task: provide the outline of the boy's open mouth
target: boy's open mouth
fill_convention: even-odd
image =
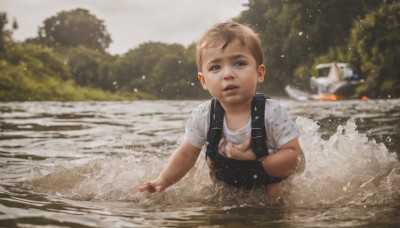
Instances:
[[[232,90],[238,88],[238,86],[230,85],[229,85],[225,87],[224,90],[225,91]]]

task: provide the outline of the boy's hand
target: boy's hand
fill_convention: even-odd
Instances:
[[[256,155],[255,154],[252,150],[250,146],[250,142],[251,142],[250,138],[240,144],[236,144],[229,142],[226,143],[225,150],[226,156],[233,159],[242,160],[254,160],[256,159]]]
[[[163,179],[159,178],[156,178],[158,179],[145,183],[143,186],[139,187],[139,191],[141,192],[148,191],[152,193],[155,192],[162,192],[166,187],[165,181]]]

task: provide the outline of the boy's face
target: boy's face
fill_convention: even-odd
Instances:
[[[209,91],[212,96],[220,101],[223,105],[238,104],[251,101],[255,92],[257,84],[264,81],[265,69],[264,65],[257,66],[256,61],[249,49],[240,43],[240,41],[236,39],[226,46],[224,50],[219,47],[206,48],[202,51],[202,72],[198,74],[199,79],[204,89]]]

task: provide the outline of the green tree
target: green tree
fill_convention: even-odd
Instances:
[[[111,42],[111,37],[106,28],[103,21],[98,19],[87,10],[85,9],[78,8],[70,11],[63,11],[54,16],[48,18],[43,22],[43,26],[39,27],[37,42],[48,46],[55,47],[63,46],[66,47],[75,47],[81,45],[93,49],[101,51],[105,51]]]
[[[384,4],[379,8],[369,13],[361,20],[356,22],[352,30],[351,37],[351,62],[360,69],[360,73],[365,76],[365,82],[358,88],[357,92],[361,95],[367,95],[378,98],[396,97],[400,97],[400,70],[398,66],[400,65],[400,2],[396,2],[392,4]]]
[[[197,44],[193,43],[187,47],[184,53],[182,62],[180,65],[180,73],[177,75],[181,81],[179,90],[181,91],[179,98],[190,99],[201,99],[210,98],[209,93],[203,89],[201,84],[199,81],[197,76],[198,72],[196,60],[196,45]]]
[[[151,87],[150,83],[151,79],[151,71],[154,66],[162,55],[163,55],[164,51],[162,50],[165,45],[160,43],[143,43],[136,48],[129,51],[117,59],[112,69],[112,73],[116,80],[116,85],[121,91],[130,92],[140,92],[151,91]]]
[[[278,93],[282,94],[283,88],[288,83],[294,83],[307,80],[312,70],[312,66],[316,58],[321,55],[326,55],[329,51],[338,47],[347,45],[354,20],[362,17],[365,13],[383,3],[385,1],[367,0],[363,1],[357,0],[327,0],[323,1],[305,0],[300,2],[296,1],[266,0],[250,0],[248,6],[248,10],[243,11],[237,19],[239,22],[247,24],[256,29],[260,36],[263,43],[263,50],[267,67],[266,83],[261,87],[269,93]]]
[[[4,53],[5,51],[5,42],[7,35],[8,37],[7,30],[5,28],[5,27],[8,22],[7,14],[4,12],[0,12],[0,53]]]
[[[154,98],[165,99],[197,99],[205,97],[203,92],[197,81],[197,70],[195,60],[195,45],[193,44],[186,48],[179,44],[166,44],[157,42],[142,43],[135,49],[131,50],[119,58],[113,63],[113,67],[109,69],[118,86],[120,91],[151,94]]]
[[[125,91],[134,92],[149,92],[154,95],[158,93],[153,89],[160,89],[153,87],[157,80],[153,73],[153,69],[157,64],[168,52],[172,52],[174,51],[169,45],[157,42],[150,42],[148,43],[144,43],[140,45],[136,48],[128,52],[118,59],[118,60],[113,71],[118,85],[119,85],[121,90]]]
[[[58,56],[49,48],[44,48],[40,46],[31,44],[21,44],[12,42],[7,47],[7,56],[1,61],[0,88],[2,92],[0,95],[0,100],[6,101],[13,100],[51,100],[51,96],[56,97],[57,92],[55,90],[62,87],[64,82],[70,78],[68,68]]]
[[[113,92],[114,88],[112,85],[113,79],[108,75],[104,65],[114,60],[114,57],[106,53],[97,51],[83,46],[77,46],[79,47],[62,48],[57,51],[67,64],[70,70],[72,77],[77,84],[83,86],[106,89]]]
[[[12,65],[10,66],[23,66],[25,70],[31,72],[33,78],[40,79],[49,76],[63,80],[68,80],[71,76],[68,67],[60,57],[50,48],[32,44],[27,44],[11,43],[8,48],[7,52],[6,61]]]
[[[152,86],[157,97],[167,99],[182,99],[190,96],[189,91],[194,89],[193,86],[193,80],[195,80],[197,75],[196,67],[189,59],[185,58],[185,53],[186,51],[184,47],[179,45],[174,46],[175,52],[168,52],[159,60],[155,66],[152,71],[152,75],[154,75],[152,82]]]
[[[11,42],[12,38],[12,32],[18,28],[18,24],[16,20],[13,20],[12,26],[12,30],[6,28],[7,25],[9,21],[8,22],[8,17],[6,12],[1,12],[0,10],[0,58],[5,57],[6,48],[6,44],[7,42]]]
[[[7,46],[7,54],[4,59],[0,59],[0,101],[55,100],[109,100],[134,99],[137,97],[130,95],[121,96],[105,92],[98,89],[86,88],[80,86],[70,79],[69,69],[60,56],[50,48],[37,45],[11,42]]]

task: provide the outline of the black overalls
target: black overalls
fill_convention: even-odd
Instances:
[[[264,169],[260,161],[256,160],[238,160],[226,157],[218,152],[218,146],[221,139],[223,128],[224,110],[218,100],[213,99],[211,103],[210,118],[210,125],[207,136],[206,158],[210,159],[212,166],[212,175],[217,179],[233,186],[247,189],[258,188],[273,183],[277,183],[283,180],[283,178],[270,177]],[[262,94],[255,94],[252,102],[251,119],[251,138],[251,147],[258,159],[268,154],[268,149],[266,143],[266,133],[264,119],[266,96]]]

